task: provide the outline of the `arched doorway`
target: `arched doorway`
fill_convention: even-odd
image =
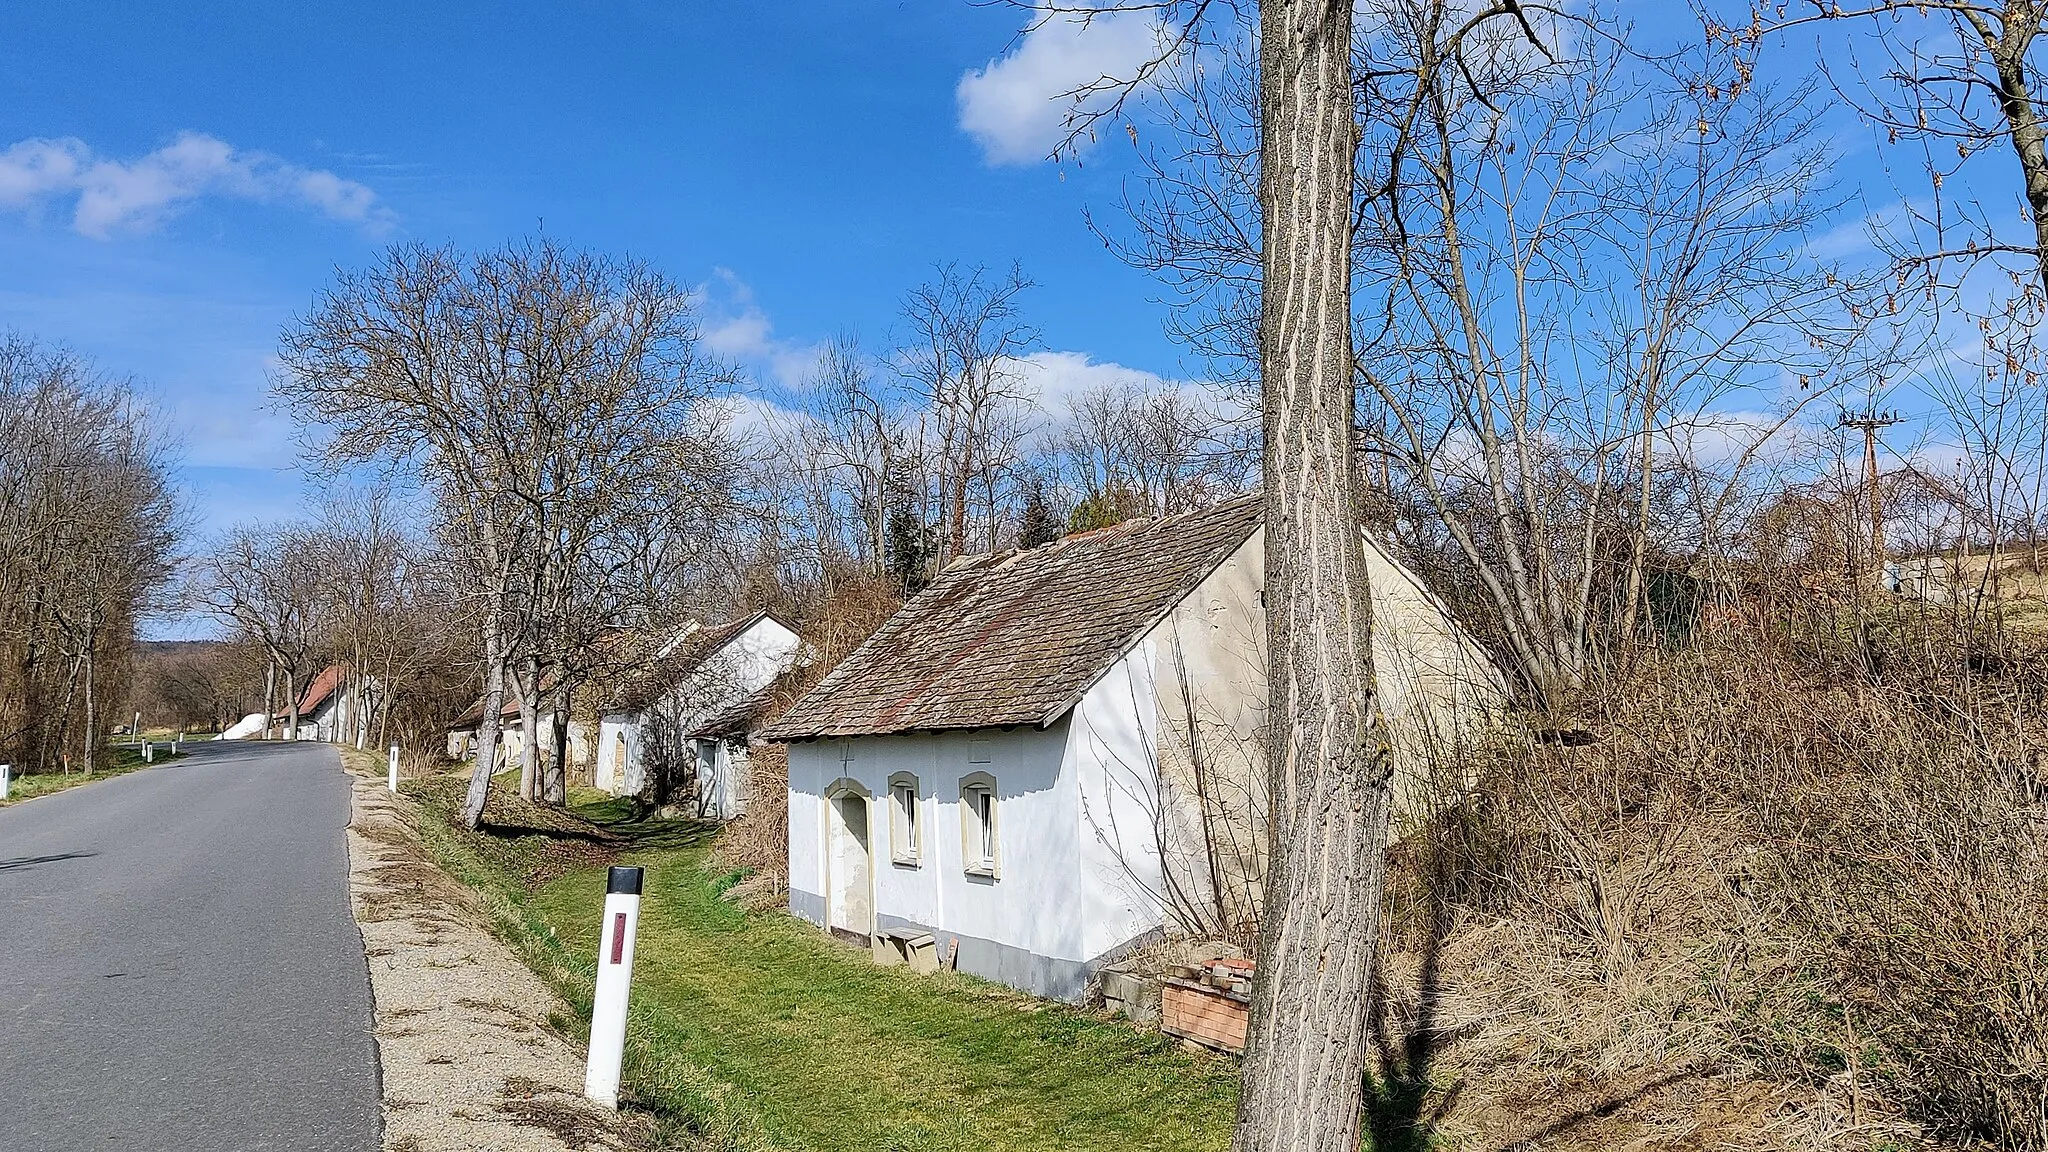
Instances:
[[[826,851],[828,926],[832,931],[865,946],[871,943],[873,928],[872,885],[872,842],[869,798],[863,788],[851,783],[833,788],[826,796]]]

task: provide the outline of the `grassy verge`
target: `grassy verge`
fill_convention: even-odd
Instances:
[[[447,823],[460,784],[434,780],[405,786],[427,808],[421,834],[442,865],[477,891],[501,936],[582,1015],[587,1014],[603,890],[601,868],[615,858],[647,867],[626,1075],[628,1094],[663,1117],[679,1140],[722,1149],[919,1150],[1200,1150],[1227,1146],[1236,1072],[1229,1061],[1185,1054],[1157,1035],[950,973],[920,978],[900,968],[884,969],[785,915],[746,912],[718,898],[735,878],[706,870],[707,828],[666,822],[632,823],[623,803],[581,795],[566,815],[508,806],[493,834],[468,835]]]
[[[59,772],[15,776],[11,779],[8,798],[0,803],[3,807],[82,785],[127,774],[153,765],[144,763],[140,748],[135,746],[112,746],[102,750],[98,767],[90,775],[80,771],[67,774]],[[174,757],[166,748],[159,747],[155,752],[155,764],[183,757],[183,752]]]

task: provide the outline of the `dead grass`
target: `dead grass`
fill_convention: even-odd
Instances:
[[[1500,750],[1487,783],[1398,851],[1376,1109],[1384,1144],[1430,1140],[1438,1147],[1895,1149],[1949,1146],[2048,1147],[2048,892],[2048,828],[2023,781],[2042,754],[2035,720],[2048,693],[2048,657],[2010,641],[1902,616],[1841,630],[1734,625],[1686,651],[1648,653],[1618,686],[1570,719],[1602,737],[1583,748],[1541,743]]]
[[[547,1131],[569,1149],[610,1148],[611,1129],[587,1105],[557,1089],[520,1076],[506,1077],[497,1106],[498,1111],[518,1123]]]

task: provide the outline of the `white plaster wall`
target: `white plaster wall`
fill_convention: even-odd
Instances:
[[[826,891],[821,856],[824,834],[822,792],[836,778],[840,758],[838,742],[812,741],[787,746],[789,784],[788,807],[788,869],[792,911],[822,926],[824,910],[821,900]],[[821,901],[814,906],[804,899]]]
[[[707,815],[719,820],[735,819],[744,813],[747,805],[746,779],[751,757],[746,747],[720,738],[699,738],[691,742],[698,758],[698,774],[697,793],[700,806]]]
[[[1091,688],[1076,711],[1077,747],[1094,753],[1075,762],[1082,778],[1084,833],[1097,852],[1087,871],[1106,951],[1161,922],[1183,932],[1226,933],[1250,917],[1264,865],[1264,762],[1261,738],[1268,696],[1264,653],[1263,556],[1256,535],[1216,567]],[[1226,899],[1216,900],[1212,876],[1222,877]],[[1218,857],[1212,869],[1208,854],[1212,843]]]
[[[637,753],[640,736],[640,718],[634,714],[607,713],[599,721],[596,755],[593,771],[593,786],[616,795],[625,795],[637,791],[641,782],[637,759]],[[622,733],[626,736],[627,756],[622,764],[618,755],[618,737]]]
[[[1424,584],[1368,536],[1362,543],[1372,598],[1372,651],[1382,711],[1390,726],[1396,757],[1396,808],[1398,820],[1423,804],[1423,779],[1439,769],[1456,769],[1461,746],[1482,737],[1497,721],[1508,703],[1504,676],[1489,655]],[[1264,589],[1262,528],[1203,587],[1209,589],[1226,570],[1236,569],[1233,585]],[[1246,654],[1258,660],[1257,695],[1265,697],[1263,598],[1252,596],[1258,606],[1250,619],[1257,649]],[[1190,604],[1183,604],[1174,619],[1184,619]]]
[[[704,810],[716,820],[733,820],[744,814],[750,801],[747,793],[750,753],[746,745],[717,738],[696,741],[699,752],[699,795]]]
[[[876,914],[1053,958],[1080,961],[1092,958],[1090,916],[1072,914],[1084,898],[1077,798],[1072,776],[1061,772],[1067,753],[1069,724],[1065,720],[1048,729],[984,730],[806,742],[790,746],[790,873],[792,889],[818,897],[828,891],[824,792],[843,776],[858,782],[873,799],[870,808]],[[996,778],[999,868],[994,879],[969,875],[962,864],[960,779],[981,770]],[[918,779],[922,851],[916,866],[894,864],[887,800],[891,775],[912,772]],[[971,761],[979,741],[986,741],[987,764]]]
[[[763,689],[795,661],[803,643],[793,631],[765,616],[704,661],[656,705],[683,731],[729,702]],[[618,796],[638,792],[644,783],[639,764],[639,739],[648,714],[607,714],[601,728],[593,784]],[[623,770],[616,764],[611,734],[619,728],[625,728],[632,751]],[[719,784],[727,795],[738,795],[734,780]],[[739,814],[737,809],[720,818],[730,818]]]
[[[1066,773],[1076,792],[1074,837],[1078,841],[1079,881],[1075,900],[1060,911],[1076,922],[1080,936],[1077,959],[1094,959],[1161,925],[1164,918],[1162,858],[1157,830],[1162,796],[1155,759],[1158,707],[1152,646],[1148,640],[1121,660],[1092,687],[1072,714]]]

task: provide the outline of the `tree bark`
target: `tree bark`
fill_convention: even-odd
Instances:
[[[1355,144],[1350,62],[1352,9],[1349,0],[1269,0],[1261,5],[1263,280],[1261,339],[1266,510],[1266,607],[1274,731],[1268,749],[1271,790],[1270,858],[1241,1098],[1232,1143],[1233,1152],[1355,1152],[1360,1129],[1369,1001],[1384,874],[1392,763],[1370,665],[1368,588],[1355,504],[1349,231]]]
[[[514,675],[515,693],[522,725],[522,740],[520,752],[520,767],[519,794],[522,799],[535,802],[539,797],[539,758],[540,742],[538,694],[537,684],[539,672],[534,662],[529,658],[520,671]]]
[[[466,796],[463,816],[464,826],[473,831],[480,826],[487,799],[491,776],[494,769],[500,732],[506,673],[501,639],[494,627],[486,629],[484,640],[486,664],[486,687],[477,735],[476,758]]]
[[[273,659],[266,662],[265,671],[263,740],[268,741],[274,738],[275,706],[275,682],[277,666]]]
[[[299,695],[297,690],[296,669],[287,666],[284,670],[284,687],[288,702],[286,733],[286,740],[297,741],[299,737]]]
[[[572,700],[569,688],[565,683],[556,690],[550,715],[550,767],[544,781],[544,802],[558,806],[566,803],[566,778],[568,763],[568,726],[571,715]]]
[[[82,756],[85,774],[90,776],[95,768],[97,747],[96,734],[97,722],[96,705],[96,663],[93,648],[95,639],[89,632],[84,656],[85,696],[85,710],[82,746]]]
[[[1979,12],[1966,15],[1982,40],[1995,70],[1997,98],[2009,129],[2009,138],[2021,167],[2024,193],[2036,237],[2036,265],[2044,290],[2048,290],[2048,132],[2037,115],[2028,77],[2027,54],[2042,17],[2038,6],[2032,3],[2009,4],[2003,22],[1996,28]]]

